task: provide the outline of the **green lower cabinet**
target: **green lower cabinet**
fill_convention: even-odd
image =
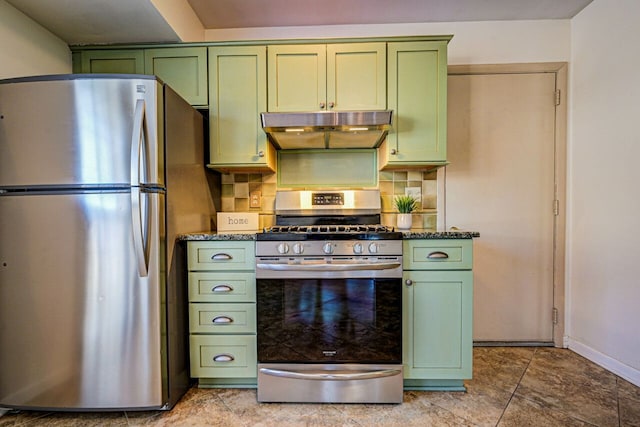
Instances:
[[[191,377],[197,379],[199,387],[232,387],[255,388],[257,383],[256,297],[255,286],[255,268],[254,263],[255,241],[192,241],[187,244],[189,313],[190,369]]]
[[[255,335],[235,335],[231,336],[217,335],[200,335],[190,334],[190,355],[191,377],[198,378],[200,387],[215,387],[238,386],[255,387],[257,374],[257,348]]]
[[[472,325],[473,283],[472,270],[452,271],[405,271],[403,278],[404,287],[403,300],[404,309],[403,334],[405,389],[465,390],[463,380],[472,378]]]

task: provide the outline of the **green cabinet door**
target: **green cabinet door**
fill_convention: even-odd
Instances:
[[[431,42],[398,42],[388,43],[388,83],[387,88],[388,108],[394,111],[392,127],[380,152],[381,167],[385,169],[435,166],[446,165],[447,63],[447,41],[433,41]]]
[[[386,43],[337,43],[326,45],[274,45],[268,47],[268,107],[271,112],[337,110],[377,110],[386,108]]]
[[[261,126],[259,114],[266,111],[267,103],[267,90],[266,85],[267,77],[266,46],[242,46],[240,47],[209,47],[210,145],[210,168],[224,172],[240,170],[275,171],[275,151],[269,142]]]
[[[387,105],[386,76],[386,43],[343,43],[327,45],[327,106],[331,109],[344,111],[349,110],[385,110]]]
[[[83,73],[106,73],[129,74],[144,74],[145,70],[144,63],[144,51],[140,49],[132,49],[128,50],[92,50],[82,51],[80,57],[81,64],[79,69]]]
[[[405,385],[429,385],[429,380],[458,380],[471,378],[472,370],[472,313],[473,295],[472,274],[470,270],[448,271],[405,271],[403,279],[405,284],[403,297],[404,315],[403,323],[405,379]],[[423,382],[410,380],[428,380]],[[439,385],[446,384],[440,381]]]
[[[207,68],[207,52],[206,47],[185,47],[179,48],[145,49],[144,54],[144,62],[145,74],[156,75],[175,90],[179,94],[192,105],[206,107],[208,103]]]
[[[326,109],[326,45],[269,45],[268,50],[268,108],[270,112],[309,111],[315,111]]]

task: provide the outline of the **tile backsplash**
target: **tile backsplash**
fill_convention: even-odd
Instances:
[[[382,200],[382,207],[381,222],[386,225],[395,226],[397,213],[393,204],[394,197],[398,195],[404,195],[406,187],[420,188],[421,198],[418,211],[413,213],[413,228],[420,228],[435,229],[437,222],[437,171],[379,171],[378,182]],[[277,175],[273,173],[264,174],[256,173],[232,173],[221,175],[221,212],[259,212],[259,224],[261,228],[273,225],[275,217],[274,213],[275,195],[277,188]],[[255,201],[259,201],[259,207],[252,207]]]

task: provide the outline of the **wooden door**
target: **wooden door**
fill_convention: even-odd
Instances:
[[[558,195],[556,184],[556,72],[487,73],[450,75],[448,79],[448,165],[445,171],[445,226],[479,231],[482,236],[474,241],[474,341],[524,342],[549,343],[554,342],[554,265]]]

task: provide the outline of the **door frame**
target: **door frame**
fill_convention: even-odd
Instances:
[[[553,242],[553,303],[554,313],[549,314],[552,318],[554,347],[569,347],[565,335],[565,269],[566,223],[566,179],[567,157],[567,112],[568,62],[546,62],[540,63],[482,64],[460,65],[448,65],[448,75],[513,74],[549,73],[555,74],[556,89],[556,100],[554,140],[554,174],[555,200],[550,202],[550,208],[555,212],[553,229],[554,235]],[[445,189],[446,175],[446,168],[439,168],[438,173],[437,221],[439,229],[446,229],[446,193]]]

